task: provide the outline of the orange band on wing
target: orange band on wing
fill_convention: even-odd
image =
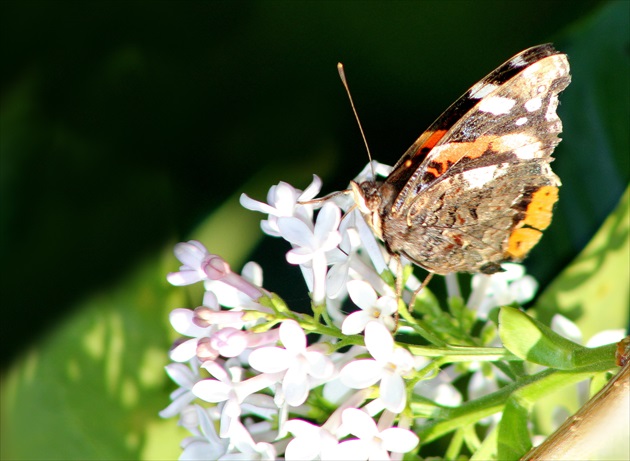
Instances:
[[[441,176],[450,167],[465,157],[471,159],[480,157],[490,149],[497,138],[494,136],[481,136],[475,142],[447,143],[436,148],[432,153],[431,161],[427,167],[427,171],[436,177]]]
[[[516,260],[522,260],[529,252],[538,242],[542,236],[542,232],[532,228],[518,228],[513,231],[509,238],[506,252],[509,258]]]
[[[521,222],[517,224],[517,228],[512,232],[508,240],[508,245],[506,251],[509,258],[519,260],[525,257],[528,253],[538,242],[542,236],[542,230],[546,229],[551,222],[552,216],[553,206],[558,199],[558,187],[554,186],[543,186],[531,194],[531,199],[526,209],[524,218]]]
[[[433,132],[427,140],[421,145],[421,149],[426,148],[430,149],[434,147],[444,136],[446,134],[447,130],[438,130],[434,132]]]
[[[531,200],[528,206],[527,206],[525,218],[522,224],[541,230],[543,230],[547,228],[551,222],[552,216],[553,206],[558,199],[558,188],[554,186],[543,186],[532,194]]]

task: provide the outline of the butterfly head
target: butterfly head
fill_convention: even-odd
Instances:
[[[379,192],[379,185],[377,182],[368,180],[361,183],[351,181],[351,189],[354,201],[356,205],[362,214],[365,220],[378,238],[383,239],[382,230],[382,223],[380,213],[382,198]]]

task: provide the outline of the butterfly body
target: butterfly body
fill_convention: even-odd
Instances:
[[[366,181],[352,186],[355,201],[376,235],[383,240],[391,253],[401,255],[429,271],[441,274],[452,272],[474,272],[491,273],[499,271],[501,262],[522,260],[535,245],[550,222],[561,182],[551,169],[552,154],[563,126],[556,113],[558,95],[570,82],[569,67],[566,55],[559,53],[550,45],[541,45],[521,52],[475,85],[443,114],[404,154],[384,181]]]

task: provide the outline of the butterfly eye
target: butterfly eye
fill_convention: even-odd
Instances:
[[[351,181],[351,186],[353,198],[360,212],[365,215],[370,215],[371,211],[368,205],[366,196],[363,190],[359,184],[354,181]]]

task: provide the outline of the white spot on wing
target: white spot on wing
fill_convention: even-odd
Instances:
[[[530,112],[536,111],[542,107],[542,100],[540,97],[536,97],[531,99],[526,102],[524,106],[527,111]]]
[[[473,86],[469,91],[469,97],[475,99],[482,99],[493,91],[499,87],[496,84],[479,82]]]
[[[527,64],[527,61],[521,56],[523,55],[518,55],[511,60],[511,65],[513,68],[520,67],[521,67]]]
[[[514,152],[519,159],[529,159],[538,158],[542,157],[541,144],[540,142],[534,142],[534,143],[522,146],[514,150]]]
[[[511,151],[520,159],[530,159],[542,157],[541,144],[537,138],[524,133],[505,134],[497,139],[495,149],[502,151]]]
[[[471,188],[480,188],[485,186],[489,182],[493,180],[495,176],[495,172],[499,166],[496,165],[490,165],[490,166],[469,170],[462,173],[462,178],[468,183]]]
[[[495,96],[482,99],[479,104],[479,110],[491,113],[495,115],[500,115],[509,113],[512,108],[517,102],[513,99],[502,97]]]
[[[556,111],[558,104],[558,99],[557,95],[553,95],[550,99],[550,101],[545,115],[545,119],[548,121],[552,122],[560,119],[557,117]]]
[[[521,126],[525,124],[527,121],[528,120],[527,117],[521,117],[515,121],[515,125],[517,126]]]

